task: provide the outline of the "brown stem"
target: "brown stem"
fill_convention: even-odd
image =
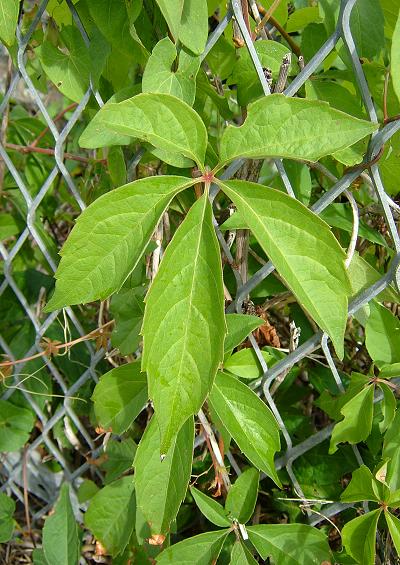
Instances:
[[[56,115],[53,121],[54,123],[61,119],[67,112],[75,108],[78,104],[76,103],[72,103],[61,111],[60,113]],[[30,145],[30,147],[36,147],[38,143],[45,135],[49,130],[49,126],[46,126],[33,142]]]
[[[292,50],[298,57],[302,56],[301,50],[294,40],[273,16],[269,16],[269,20],[286,41],[289,45]],[[260,13],[267,13],[263,7],[259,6]]]
[[[30,145],[26,146],[17,145],[12,143],[5,143],[6,148],[17,151],[22,154],[37,153],[51,156],[55,156],[55,150],[50,148],[34,147]],[[106,163],[106,159],[90,159],[76,155],[68,153],[64,153],[63,158],[87,164],[94,161],[97,162]]]
[[[255,34],[258,35],[263,28],[264,28],[266,24],[270,19],[275,10],[277,9],[281,1],[282,0],[275,0],[270,7],[265,13],[265,14],[260,22],[256,27],[255,30]]]
[[[57,350],[57,351],[62,349],[71,347],[77,344],[87,340],[97,338],[99,332],[101,333],[103,329],[109,326],[114,323],[114,320],[111,320],[87,334],[76,339],[65,343],[59,344],[55,344],[51,345],[51,348]],[[44,356],[49,355],[49,350],[45,348],[45,350],[34,355],[24,358],[13,361],[8,361],[0,363],[0,367],[7,367],[14,366],[18,364],[25,363]]]

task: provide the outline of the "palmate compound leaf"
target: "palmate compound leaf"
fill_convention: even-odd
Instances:
[[[194,182],[190,179],[177,176],[156,176],[138,180],[118,188],[100,197],[81,214],[60,253],[62,258],[56,273],[56,289],[45,310],[49,311],[69,305],[90,302],[99,299],[103,300],[113,293],[119,290],[140,259],[160,218],[174,196]]]
[[[142,370],[148,373],[149,395],[152,400],[161,435],[161,454],[166,453],[174,437],[188,417],[198,412],[211,388],[216,371],[223,357],[223,348],[225,333],[224,300],[220,252],[212,221],[212,211],[208,197],[205,193],[192,207],[167,248],[158,272],[147,295],[142,333],[144,338],[143,345]]]
[[[348,298],[351,294],[351,288],[344,264],[345,254],[326,223],[299,202],[280,191],[245,181],[217,181],[222,189],[235,204],[241,216],[273,263],[279,273],[300,303],[310,314],[318,324],[331,338],[338,356],[343,357],[343,341],[347,315]]]
[[[295,98],[288,98],[280,94],[275,94],[261,99],[249,105],[247,118],[242,126],[228,126],[222,137],[220,147],[220,160],[224,163],[240,157],[255,158],[278,157],[316,161],[325,156],[352,145],[377,129],[377,125],[354,117],[332,108],[325,102]]]
[[[148,142],[156,148],[176,154],[182,155],[196,162],[199,167],[203,167],[207,144],[207,132],[205,126],[200,117],[189,105],[172,95],[159,93],[143,93],[118,103],[111,103],[105,104],[95,117],[96,123],[96,129],[89,125],[80,138],[79,142],[82,147],[89,148],[95,148],[101,145],[101,139],[104,129],[120,134],[127,135]]]

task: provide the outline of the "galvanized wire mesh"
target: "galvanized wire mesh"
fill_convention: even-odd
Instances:
[[[63,400],[54,413],[49,413],[39,405],[35,396],[23,391],[23,395],[37,416],[40,431],[23,453],[3,454],[0,463],[1,490],[7,490],[23,503],[24,471],[25,468],[25,488],[41,502],[41,507],[31,515],[34,521],[47,512],[53,504],[63,479],[76,486],[91,466],[90,460],[100,454],[101,448],[96,446],[81,416],[72,405],[71,400],[89,381],[97,382],[96,367],[104,357],[104,350],[96,351],[89,342],[85,342],[88,359],[87,365],[72,385],[65,379],[53,361],[45,356],[46,370],[62,392]],[[60,173],[80,209],[85,207],[78,188],[64,162],[64,153],[69,134],[80,118],[92,93],[100,107],[103,103],[100,96],[91,85],[60,132],[48,112],[42,96],[35,87],[26,69],[26,50],[35,30],[44,18],[48,0],[42,0],[28,31],[23,35],[19,26],[17,32],[17,67],[13,68],[10,82],[0,106],[0,116],[4,113],[10,101],[22,83],[35,109],[40,112],[54,139],[54,167],[36,195],[33,197],[4,146],[0,144],[0,156],[16,184],[26,204],[26,227],[10,249],[0,243],[4,275],[0,287],[0,296],[11,289],[26,314],[26,323],[31,325],[36,336],[35,343],[24,353],[23,358],[42,351],[41,339],[56,322],[59,311],[45,317],[36,315],[35,300],[28,300],[18,284],[13,272],[14,264],[25,243],[38,247],[51,270],[55,271],[56,265],[46,242],[34,224],[39,206],[57,177]],[[388,140],[400,129],[400,121],[393,121],[383,127],[373,135],[363,164],[347,172],[339,180],[329,174],[333,184],[311,208],[318,214],[345,192],[360,175],[376,193],[395,251],[389,270],[379,281],[359,294],[349,305],[349,317],[392,283],[398,284],[400,253],[400,241],[392,209],[399,209],[386,193],[381,178],[378,163],[370,165],[367,174],[365,164],[373,161]],[[319,331],[293,352],[269,369],[254,338],[250,336],[251,343],[264,371],[264,376],[252,385],[262,395],[277,418],[286,444],[286,451],[276,462],[278,468],[285,467],[298,497],[305,498],[292,467],[296,459],[330,437],[333,425],[328,426],[297,445],[294,444],[271,394],[271,385],[278,376],[321,347],[331,371],[339,392],[345,390],[328,347],[328,336]],[[354,75],[370,120],[377,123],[377,116],[350,29],[350,14],[357,0],[342,0],[336,30],[284,91],[287,96],[294,96],[334,48],[339,40],[343,41],[352,62]],[[237,22],[266,96],[270,95],[270,88],[243,18],[241,4],[238,0],[232,0],[226,15],[209,37],[204,58],[224,31],[233,17]],[[61,422],[64,428],[73,423],[87,461],[75,468],[68,462],[62,449],[51,437],[55,427]],[[243,284],[236,270],[237,293],[228,310],[241,312],[243,302],[250,292],[275,270],[270,261]],[[335,503],[323,506],[320,515],[310,514],[310,522],[315,524],[322,520],[322,515],[333,516],[349,505]],[[60,466],[60,472],[50,472],[43,462],[38,450],[42,445]],[[65,314],[78,335],[86,334],[73,308],[66,308]],[[87,46],[90,41],[71,0],[66,0],[74,20]],[[294,192],[281,160],[276,160],[275,164],[288,193],[294,197]],[[230,165],[222,175],[229,179],[244,163],[239,160]],[[215,220],[217,233],[223,251],[232,263],[233,259]],[[0,348],[13,361],[14,355],[9,345],[0,334]],[[20,384],[23,365],[15,368],[13,379],[14,386]],[[145,151],[139,150],[134,159],[136,166]],[[4,396],[5,399],[12,397],[16,390],[9,388]],[[354,452],[358,462],[363,463],[359,451],[354,446]],[[240,472],[231,454],[228,455],[233,468]],[[211,197],[215,197],[218,188],[213,187]]]

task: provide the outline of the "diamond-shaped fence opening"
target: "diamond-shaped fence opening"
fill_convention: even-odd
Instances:
[[[2,323],[16,326],[16,332],[10,341],[0,335],[0,348],[8,360],[26,359],[12,367],[3,380],[5,385],[4,400],[11,398],[21,408],[28,406],[35,412],[36,425],[29,444],[19,452],[3,454],[0,461],[1,489],[11,493],[23,503],[27,492],[35,503],[29,507],[34,522],[51,509],[63,479],[77,487],[83,478],[101,473],[92,461],[101,454],[102,446],[90,425],[87,406],[75,399],[84,387],[93,387],[97,379],[97,369],[107,367],[104,361],[105,351],[94,347],[91,341],[81,341],[79,362],[72,350],[54,358],[51,354],[51,344],[44,337],[64,342],[84,336],[93,328],[79,309],[66,308],[63,313],[44,314],[42,308],[49,286],[49,273],[56,269],[57,238],[41,216],[41,203],[61,182],[68,191],[71,212],[74,217],[85,207],[81,192],[82,188],[73,176],[68,166],[68,141],[92,95],[100,107],[103,103],[99,93],[90,87],[79,102],[71,105],[60,121],[47,109],[50,100],[35,87],[34,80],[27,67],[30,46],[35,31],[47,22],[46,9],[48,0],[39,3],[36,10],[32,10],[32,3],[26,0],[21,7],[32,14],[29,29],[17,29],[17,65],[8,68],[8,56],[2,56],[3,79],[1,84],[4,94],[0,107],[3,124],[0,135],[0,179],[13,189],[13,203],[18,206],[25,225],[17,237],[0,244],[0,253],[3,261],[0,294],[6,306],[13,296],[16,304],[12,312],[4,312]],[[395,250],[389,271],[378,281],[353,299],[349,306],[349,317],[396,280],[400,255],[400,241],[393,213],[398,214],[399,208],[385,192],[376,158],[385,144],[400,128],[400,120],[388,123],[373,135],[363,164],[349,169],[339,180],[320,164],[309,164],[320,169],[333,184],[311,208],[317,215],[342,194],[351,202],[356,227],[358,220],[358,209],[350,190],[351,185],[361,175],[363,180],[377,196]],[[286,451],[276,462],[278,468],[286,468],[296,495],[301,499],[306,499],[296,476],[296,460],[330,437],[334,425],[329,425],[300,443],[293,442],[271,393],[277,379],[292,367],[317,350],[322,350],[339,392],[345,390],[329,349],[327,334],[318,332],[269,370],[255,339],[250,335],[251,344],[264,371],[263,377],[251,385],[264,398],[278,420],[286,445]],[[6,132],[11,100],[28,109],[28,114],[41,116],[47,142],[48,169],[39,171],[35,189],[18,166],[18,146],[7,141]],[[377,116],[350,28],[350,15],[357,0],[342,0],[336,29],[284,91],[287,96],[294,96],[341,40],[346,48],[352,64],[354,75],[370,120],[377,123]],[[207,54],[234,17],[250,55],[265,95],[270,95],[270,86],[244,21],[240,0],[233,0],[226,15],[210,35],[203,59]],[[227,310],[241,312],[246,297],[275,270],[270,261],[243,284],[236,270],[237,294]],[[309,512],[310,523],[315,524],[338,513],[349,505],[328,502],[317,514]],[[86,45],[91,44],[71,0],[66,0],[73,19]],[[289,195],[295,196],[282,161],[277,158],[275,166]],[[234,263],[230,251],[215,221],[218,238],[229,263]],[[233,176],[244,163],[240,160],[231,164],[223,174],[224,179]],[[134,169],[145,152],[140,148],[133,158],[128,171]],[[27,258],[34,267],[24,275],[19,265]],[[48,394],[60,399],[53,412],[46,400]],[[228,453],[232,468],[241,473],[232,455]],[[354,454],[360,465],[363,459],[355,446]],[[69,439],[69,446],[63,445],[63,434]],[[211,198],[216,196],[217,188],[213,187]],[[86,157],[78,154],[77,158],[85,161]],[[49,459],[53,464],[51,471],[48,464]],[[55,89],[50,94],[57,97]]]

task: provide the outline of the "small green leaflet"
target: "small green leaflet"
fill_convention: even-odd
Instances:
[[[385,513],[385,517],[393,543],[396,549],[397,554],[400,555],[400,520],[389,512],[387,510]]]
[[[351,289],[344,263],[345,254],[326,223],[300,203],[283,192],[245,181],[217,181],[222,189],[235,204],[241,216],[252,231],[254,235],[302,306],[307,310],[319,325],[331,338],[339,358],[343,357],[343,342],[347,316],[348,298],[351,294]]]
[[[253,556],[243,542],[241,541],[236,541],[234,545],[232,550],[231,555],[230,565],[257,565],[258,562],[255,560]]]
[[[256,316],[240,314],[226,314],[227,333],[224,344],[224,351],[229,352],[242,343],[251,332],[264,324],[264,321],[260,318]]]
[[[105,484],[108,484],[119,478],[122,474],[131,469],[136,451],[137,447],[134,441],[129,437],[120,441],[110,439],[107,444],[106,450],[107,460],[102,464],[101,469],[106,471],[106,477]]]
[[[194,183],[191,179],[177,176],[155,176],[139,180],[102,195],[81,214],[60,253],[62,258],[56,273],[56,290],[47,306],[47,311],[73,304],[86,303],[99,299],[103,300],[119,289],[136,265],[142,255],[159,220],[173,197],[182,190]]]
[[[6,400],[0,400],[0,452],[9,452],[18,451],[28,440],[35,421],[35,415],[29,410],[17,406]]]
[[[373,301],[369,304],[370,308],[370,314],[365,329],[366,335],[365,342],[368,352],[372,359],[379,367],[388,364],[392,364],[400,362],[400,320],[392,314],[391,311],[375,301]]]
[[[378,509],[356,518],[345,524],[342,530],[342,541],[348,554],[352,556],[356,561],[362,565],[374,565],[375,561],[376,532],[378,520],[382,510]]]
[[[218,531],[204,533],[184,540],[164,550],[156,559],[156,563],[162,565],[172,564],[179,565],[207,565],[216,562],[226,538],[231,530],[220,530]]]
[[[351,480],[349,484],[342,494],[341,499],[342,502],[358,502],[368,500],[378,502],[384,500],[388,496],[389,490],[385,485],[377,480],[366,465],[362,465],[360,468],[353,471]]]
[[[229,490],[226,498],[225,508],[230,517],[238,521],[239,523],[244,524],[249,521],[254,511],[258,495],[259,473],[255,468],[249,468],[244,471],[236,480]]]
[[[260,99],[249,106],[247,118],[241,127],[229,125],[223,134],[220,145],[220,158],[223,163],[242,157],[251,158],[284,157],[294,159],[301,159],[316,161],[322,157],[344,148],[352,145],[377,129],[377,125],[354,117],[332,108],[325,102],[295,98],[289,98],[279,93]]]
[[[182,49],[179,51],[179,62],[176,70],[172,70],[174,62],[178,56],[176,47],[167,36],[156,44],[145,68],[142,81],[142,92],[157,92],[171,94],[182,100],[188,104],[193,105],[196,93],[196,78],[200,65],[200,58],[196,57]]]
[[[194,425],[193,418],[188,419],[173,440],[170,448],[162,462],[160,458],[160,446],[159,431],[156,418],[153,417],[142,438],[137,449],[134,462],[137,497],[137,504],[147,521],[153,534],[164,534],[168,532],[171,523],[175,518],[186,493],[192,467],[194,432]]]
[[[237,88],[238,104],[245,107],[251,101],[263,95],[263,90],[250,55],[247,49],[238,50],[240,57],[233,69],[233,73],[228,82],[230,84],[236,84]],[[281,43],[270,40],[259,40],[254,43],[254,46],[263,68],[267,68],[272,72],[272,77],[276,80],[281,66],[283,57],[290,52],[288,48]]]
[[[207,132],[204,124],[198,114],[186,103],[172,95],[159,93],[143,93],[118,103],[109,103],[103,106],[96,116],[96,126],[100,135],[102,128],[120,134],[124,134],[147,142],[160,149],[174,153],[181,154],[196,162],[199,167],[203,168],[207,144]],[[97,140],[93,138],[92,128],[86,136],[86,129],[79,139],[81,147],[92,148],[97,147]]]
[[[75,565],[79,562],[80,550],[80,546],[78,534],[78,527],[74,515],[70,499],[69,487],[65,482],[61,488],[60,496],[55,506],[54,513],[47,518],[43,530],[43,548],[46,560],[49,564],[66,565]]]
[[[16,508],[15,501],[4,493],[2,491],[0,494],[0,543],[4,543],[8,542],[11,538],[14,530],[15,524],[13,517]]]
[[[209,397],[209,401],[213,409],[221,420],[224,426],[243,452],[253,464],[257,468],[265,472],[280,487],[280,482],[274,464],[274,455],[280,448],[279,427],[272,413],[262,400],[247,386],[234,377],[224,373],[218,373]]]
[[[335,425],[331,438],[329,453],[331,454],[337,452],[337,444],[341,442],[347,442],[355,444],[365,440],[371,433],[373,414],[373,409],[374,387],[370,385],[364,388],[346,403],[341,409],[341,413],[345,417]]]
[[[68,50],[68,54],[53,45],[50,40],[45,40],[39,49],[40,61],[46,74],[59,90],[66,96],[72,100],[79,103],[89,87],[89,82],[91,70],[91,64],[89,52],[80,32],[76,27],[70,26],[65,26],[62,31],[61,36],[62,41]]]
[[[18,18],[20,0],[1,0],[0,5],[0,40],[5,44],[10,47],[14,44],[15,40],[15,34]]]
[[[87,511],[84,518],[85,525],[101,542],[108,552],[114,557],[122,553],[129,541],[135,524],[135,514],[136,510],[134,486],[134,479],[132,475],[122,478],[106,486],[97,492],[91,500]],[[57,560],[50,562],[57,563]]]
[[[231,523],[227,516],[227,513],[221,504],[220,504],[215,500],[194,487],[190,487],[190,491],[198,507],[202,513],[209,521],[218,526],[223,527],[229,527]]]
[[[262,524],[264,525],[248,526],[247,530],[250,540],[262,558],[267,560],[267,557],[272,556],[275,563],[281,565],[321,565],[323,561],[331,562],[331,553],[329,547],[327,538],[323,532],[309,525],[297,524]]]
[[[180,40],[182,44],[188,48],[194,53],[200,55],[204,50],[208,34],[208,15],[207,2],[196,0],[156,0],[165,18],[176,41]]]
[[[113,295],[110,308],[111,312],[115,319],[115,323],[111,338],[112,347],[117,347],[122,355],[127,355],[135,352],[138,347],[141,338],[139,334],[142,325],[144,310],[144,297],[146,290],[143,286],[139,286],[134,288],[123,288],[117,293]]]
[[[173,438],[188,417],[198,412],[211,388],[216,371],[223,357],[223,345],[225,333],[224,301],[220,252],[212,221],[212,211],[208,197],[205,193],[192,207],[167,247],[158,272],[148,292],[142,332],[144,336],[142,369],[148,373],[149,395],[152,400],[161,434],[161,454],[167,452]]]
[[[94,408],[97,420],[106,431],[112,430],[113,433],[120,434],[126,431],[144,407],[148,399],[147,388],[147,380],[145,374],[141,373],[140,368],[140,362],[133,362],[113,369],[101,377],[94,390],[92,397],[94,404]]]

